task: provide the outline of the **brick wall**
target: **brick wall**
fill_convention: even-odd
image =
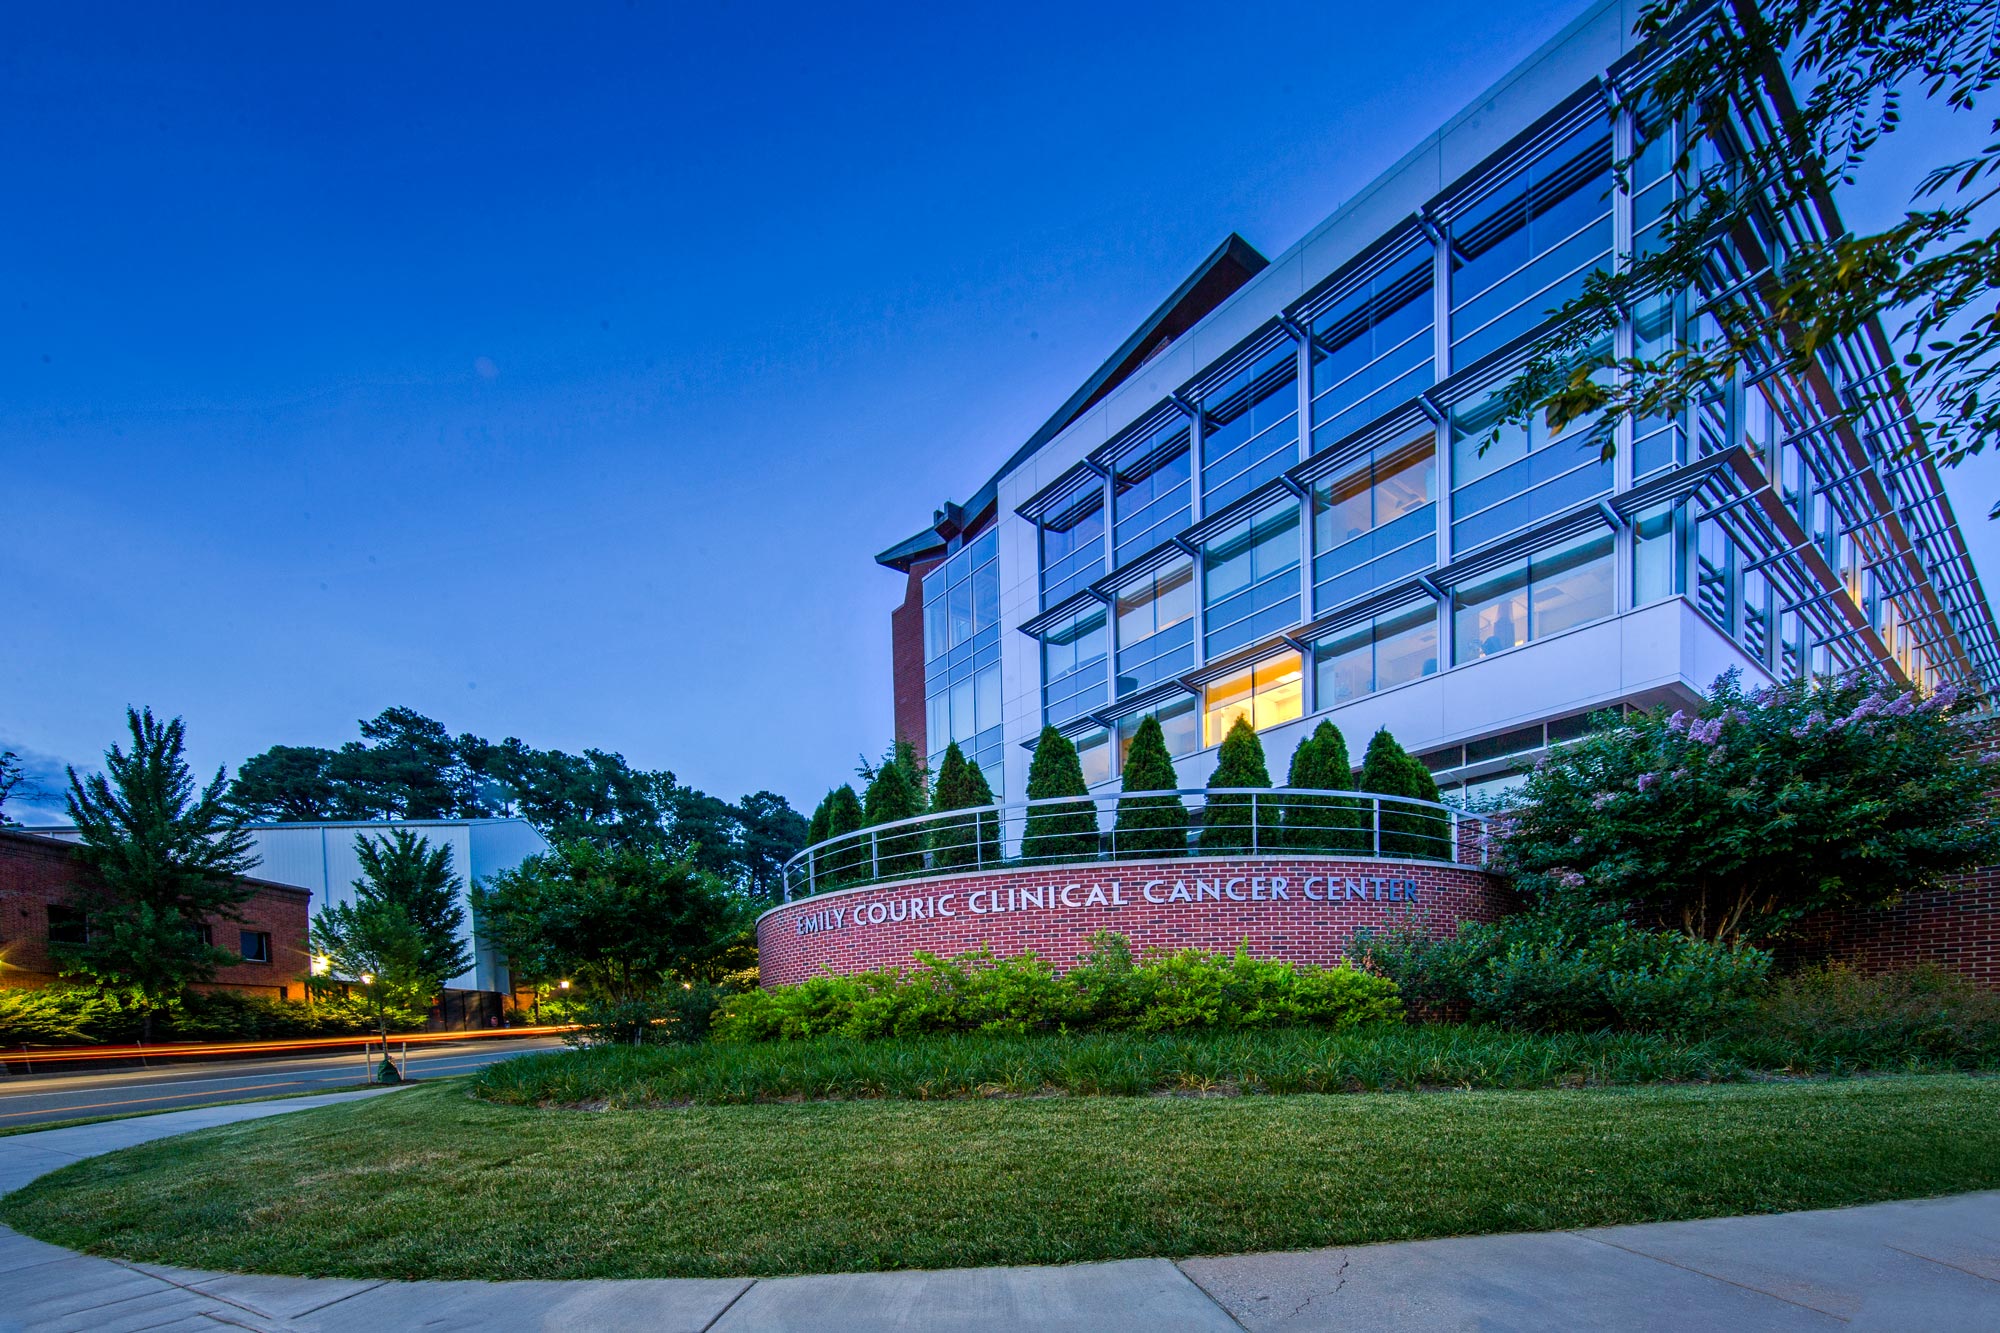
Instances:
[[[1896,907],[1829,913],[1801,924],[1795,942],[1783,949],[1782,962],[1842,961],[1864,971],[1887,971],[1929,962],[1966,975],[1981,985],[2000,990],[2000,867],[1989,867],[1960,878],[1957,888],[1906,894]]]
[[[1429,862],[1288,856],[1284,857],[1216,857],[1087,864],[940,876],[806,897],[767,911],[758,921],[760,981],[766,985],[794,983],[826,970],[841,974],[908,964],[917,948],[947,956],[987,946],[1003,957],[1031,950],[1065,968],[1084,952],[1091,933],[1117,931],[1142,950],[1151,946],[1230,952],[1242,941],[1256,955],[1319,964],[1339,962],[1355,928],[1420,919],[1434,935],[1450,934],[1461,919],[1494,920],[1509,906],[1499,880],[1478,870]]]
[[[0,964],[0,985],[41,986],[57,979],[48,948],[49,907],[66,903],[73,893],[90,889],[75,845],[41,836],[0,831]],[[310,893],[302,888],[248,879],[257,891],[240,908],[242,922],[209,918],[215,945],[235,953],[241,930],[263,931],[271,934],[272,960],[269,964],[244,962],[218,969],[215,986],[278,998],[301,998],[308,965],[307,934]]]
[[[893,703],[896,738],[910,740],[920,757],[928,754],[925,706],[925,646],[922,599],[922,578],[940,562],[931,561],[914,563],[908,574],[905,601],[891,613]]]

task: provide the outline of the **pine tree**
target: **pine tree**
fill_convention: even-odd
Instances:
[[[1367,815],[1351,798],[1327,797],[1293,797],[1284,804],[1285,846],[1289,849],[1337,854],[1363,850],[1370,842],[1366,831]],[[1293,756],[1287,787],[1328,792],[1351,790],[1354,780],[1344,736],[1332,722],[1323,719],[1313,733],[1301,741]]]
[[[1381,855],[1449,859],[1449,820],[1444,814],[1409,803],[1437,800],[1438,790],[1427,769],[1401,746],[1385,728],[1373,735],[1364,759],[1359,788],[1386,798],[1379,809]]]
[[[1271,784],[1262,744],[1246,718],[1238,717],[1227,732],[1209,783],[1211,794],[1207,800],[1199,842],[1202,853],[1246,852],[1256,848],[1275,848],[1278,843],[1278,814],[1275,801],[1259,800],[1247,794],[1214,794],[1219,788],[1269,788]]]
[[[934,819],[929,825],[927,838],[932,869],[946,869],[970,866],[992,866],[998,862],[997,821],[990,815],[968,815],[952,819]],[[939,766],[933,789],[931,810],[934,815],[956,810],[970,810],[992,805],[991,790],[978,767],[966,760],[956,742],[951,742]]]
[[[1185,855],[1187,848],[1188,813],[1179,796],[1136,796],[1127,794],[1118,801],[1114,845],[1120,857]],[[1172,792],[1179,784],[1157,717],[1149,715],[1141,721],[1124,762],[1123,793]]]
[[[1030,861],[1061,861],[1095,859],[1100,847],[1095,805],[1089,799],[1029,808],[1024,824],[1023,857]],[[1048,798],[1089,796],[1074,745],[1052,727],[1045,726],[1038,740],[1030,766],[1027,795],[1030,802]]]
[[[865,814],[860,800],[851,784],[843,784],[828,795],[824,803],[827,813],[824,840],[834,843],[816,855],[812,882],[821,890],[852,882],[867,873],[868,859],[866,839],[858,835],[865,823]]]
[[[815,808],[808,825],[807,846],[813,846],[827,839],[828,817],[833,794],[829,792]]]
[[[395,829],[379,839],[357,835],[355,850],[364,877],[353,882],[358,903],[390,903],[402,908],[423,944],[417,970],[433,996],[447,981],[471,969],[474,959],[464,940],[466,914],[459,900],[464,886],[451,867],[451,851],[448,845],[431,846],[425,838],[407,829]]]
[[[904,765],[891,762],[879,766],[864,798],[865,822],[870,829],[914,818],[923,813],[921,798],[911,784]],[[923,835],[920,827],[905,827],[873,835],[871,861],[874,877],[878,879],[894,878],[920,872],[923,867]]]
[[[87,943],[56,948],[62,970],[88,976],[103,986],[131,991],[140,1001],[143,1040],[151,1040],[156,1011],[175,1002],[189,984],[206,980],[235,956],[202,941],[201,929],[210,917],[234,920],[255,889],[241,879],[257,862],[243,816],[225,805],[223,771],[199,791],[184,758],[184,724],[178,717],[162,725],[150,713],[128,709],[131,752],[113,746],[104,757],[107,774],[83,778],[69,769],[68,811],[82,841],[81,860],[98,887],[70,904],[85,914]]]

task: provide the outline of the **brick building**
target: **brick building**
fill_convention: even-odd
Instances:
[[[0,830],[0,986],[39,987],[57,979],[49,945],[81,925],[68,907],[74,895],[91,884],[76,844],[33,834]],[[219,969],[213,986],[278,999],[302,999],[308,969],[307,934],[311,893],[304,889],[264,880],[245,879],[256,892],[240,907],[241,921],[212,917],[205,923],[212,943],[243,960]]]

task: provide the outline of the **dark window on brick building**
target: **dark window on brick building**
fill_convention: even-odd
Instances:
[[[240,935],[240,950],[245,962],[270,963],[272,958],[271,934],[264,932],[242,931]]]
[[[214,947],[213,928],[209,923],[197,923],[194,927],[196,934],[203,944],[212,947]]]
[[[80,909],[53,903],[48,909],[48,938],[51,943],[79,945],[87,942],[88,934],[86,916]]]

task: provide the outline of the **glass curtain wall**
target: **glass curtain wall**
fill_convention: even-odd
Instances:
[[[1334,476],[1314,487],[1312,498],[1314,529],[1314,605],[1321,614],[1370,592],[1434,567],[1437,549],[1435,438],[1428,432],[1418,438],[1370,450]]]
[[[1524,422],[1503,420],[1502,386],[1452,410],[1452,549],[1454,557],[1612,490],[1615,466],[1589,438],[1589,420],[1575,422],[1556,435],[1538,412]]]
[[[1116,594],[1116,695],[1124,696],[1189,670],[1194,664],[1194,606],[1192,562],[1183,559],[1131,583]]]
[[[1508,563],[1457,588],[1453,594],[1455,664],[1465,664],[1613,614],[1614,606],[1613,533],[1605,531],[1578,537]]]
[[[1102,708],[1108,700],[1108,640],[1106,608],[1100,605],[1085,608],[1043,633],[1044,721],[1058,726],[1084,714]]]
[[[1414,397],[1434,382],[1433,253],[1427,242],[1340,298],[1312,320],[1312,452],[1320,452]]]
[[[1163,428],[1112,466],[1114,569],[1161,546],[1188,526],[1191,512],[1190,431],[1184,420]]]
[[[1259,640],[1301,619],[1299,595],[1299,503],[1290,499],[1231,525],[1203,545],[1205,653],[1212,658]]]
[[[1257,663],[1210,683],[1204,691],[1203,745],[1219,746],[1238,717],[1247,719],[1254,730],[1261,731],[1301,717],[1303,708],[1303,679],[1301,657],[1298,652],[1287,652]]]
[[[996,795],[1002,790],[1002,720],[999,629],[999,588],[996,528],[966,544],[924,579],[926,662],[926,733],[933,770],[951,741],[956,740],[968,758],[982,767]]]
[[[1439,670],[1439,633],[1437,605],[1427,598],[1374,616],[1314,642],[1315,702],[1319,709],[1334,707],[1360,697],[1433,674]]]
[[[1080,496],[1060,514],[1043,520],[1040,526],[1042,585],[1042,607],[1054,607],[1096,581],[1105,571],[1105,525],[1101,490],[1094,488]]]
[[[1213,513],[1280,475],[1298,461],[1297,386],[1297,348],[1288,338],[1203,396],[1201,406],[1206,418],[1202,444],[1203,513]]]

